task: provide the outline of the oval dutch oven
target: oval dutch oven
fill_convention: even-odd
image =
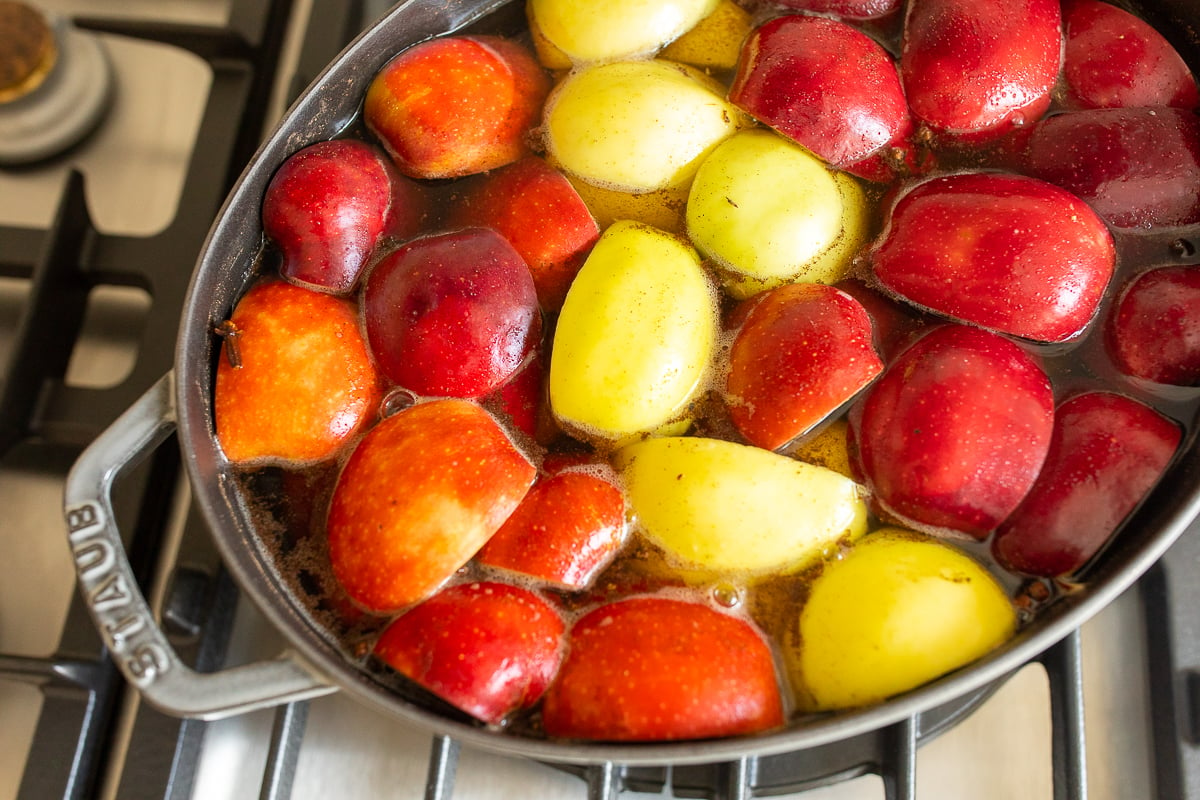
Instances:
[[[292,597],[255,532],[253,513],[214,437],[213,384],[220,343],[212,328],[227,316],[255,273],[263,238],[258,211],[268,180],[286,157],[307,144],[335,137],[355,121],[368,82],[391,57],[413,43],[484,21],[487,31],[516,30],[523,20],[521,4],[489,0],[411,0],[400,4],[351,43],[299,98],[244,171],[212,227],[194,273],[183,314],[174,367],[88,448],[72,469],[65,491],[65,514],[81,586],[99,630],[124,675],[154,707],[174,715],[211,719],[341,691],[379,711],[471,746],[555,763],[652,765],[721,762],[811,748],[869,732],[984,690],[1012,673],[1073,631],[1127,589],[1163,554],[1200,511],[1200,451],[1191,435],[1175,464],[1090,573],[1086,585],[1058,601],[1003,646],[972,665],[918,689],[872,707],[794,721],[782,729],[749,737],[687,742],[620,744],[561,742],[515,735],[451,717],[417,692],[407,696],[345,658]],[[225,562],[242,589],[284,637],[290,648],[273,660],[202,674],[189,669],[175,654],[138,591],[113,519],[110,492],[120,473],[162,443],[173,432],[177,433],[195,501],[207,522]],[[1178,38],[1200,27],[1200,11],[1191,0],[1162,0],[1141,10],[1174,40],[1195,71],[1200,59],[1200,42]],[[1159,244],[1163,253],[1180,232],[1167,232]]]

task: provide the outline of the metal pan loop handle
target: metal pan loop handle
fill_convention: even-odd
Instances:
[[[209,673],[199,673],[183,663],[168,641],[137,584],[114,518],[111,499],[113,486],[124,470],[157,448],[175,430],[174,372],[168,372],[91,444],[74,464],[67,478],[64,494],[64,513],[80,590],[109,652],[127,680],[139,690],[146,701],[163,712],[178,716],[214,719],[331,693],[337,689],[303,664],[293,653],[285,652],[277,658]]]

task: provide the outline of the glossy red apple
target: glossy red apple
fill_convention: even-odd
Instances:
[[[337,480],[327,518],[330,559],[335,577],[352,598],[369,611],[387,611],[405,608],[430,596],[476,553],[516,508],[533,482],[537,471],[490,415],[474,403],[453,398],[419,403],[382,420],[365,435],[352,452]]]
[[[397,172],[383,150],[359,140],[343,139],[315,143],[291,155],[273,176],[263,197],[262,216],[264,232],[282,251],[281,275],[290,281],[313,288],[343,294],[350,292],[383,237],[409,238],[423,225],[429,207],[423,189]]]
[[[1022,176],[985,172],[952,174],[919,183],[896,201],[869,256],[876,279],[883,288],[918,306],[953,319],[1039,342],[1065,342],[1080,336],[1094,316],[1115,268],[1115,244],[1104,222],[1081,199],[1050,183]]]
[[[909,304],[901,302],[856,278],[848,278],[833,285],[857,300],[866,310],[871,318],[875,348],[885,362],[889,362],[924,332],[926,327],[937,323],[937,318],[923,313]]]
[[[1063,0],[1063,21],[1065,40],[1061,99],[1064,107],[1082,109],[1095,108],[1173,106],[1184,109],[1195,109],[1200,103],[1200,93],[1190,70],[1180,55],[1161,33],[1146,22],[1123,8],[1101,0]]]
[[[489,394],[510,379],[525,362],[541,336],[541,317],[532,276],[524,261],[501,235],[490,229],[474,228],[416,238],[384,257],[368,275],[361,299],[367,339],[384,376],[419,395],[476,398]]]
[[[1031,488],[1047,454],[1055,415],[1051,384],[1038,362],[1011,340],[978,328],[948,324],[931,330],[898,357],[849,414],[853,453],[877,508],[909,527],[937,535],[961,535],[983,539],[1015,509]]]
[[[730,100],[751,115],[820,156],[835,167],[845,168],[884,150],[912,148],[907,138],[913,129],[897,70],[892,58],[877,42],[847,23],[824,17],[795,14],[777,17],[756,28],[744,44],[737,72],[729,91]]]
[[[1163,267],[1143,273],[1127,280],[1109,313],[1105,326],[1105,349],[1119,371],[1126,375],[1155,383],[1179,386],[1200,386],[1200,266]]]
[[[447,224],[454,227],[488,227],[497,231],[511,243],[530,268],[542,307],[547,311],[559,311],[570,284],[600,233],[599,227],[585,203],[569,180],[561,173],[536,156],[529,156],[513,164],[482,176],[459,196],[450,211]]]
[[[537,703],[559,667],[565,625],[554,607],[531,590],[496,582],[473,582],[448,587],[395,619],[385,630],[375,645],[374,653],[388,665],[461,710],[489,724],[500,724],[509,714]]]
[[[1025,140],[1022,171],[1062,187],[1088,202],[1113,228],[1130,229],[1193,224],[1200,220],[1200,131],[1200,120],[1194,112],[1173,108],[1159,107],[1076,111],[1051,116],[1034,126]]]
[[[217,438],[227,458],[234,462],[309,462],[333,457],[376,418],[382,396],[381,381],[359,329],[357,310],[351,301],[277,280],[267,280],[254,285],[236,305],[230,319],[217,329],[224,336],[214,389],[214,413]]]
[[[520,367],[515,375],[482,401],[483,405],[502,420],[534,439],[538,439],[543,427],[543,420],[550,416],[546,407],[544,359],[536,350],[524,366]]]
[[[1046,461],[1030,494],[996,532],[991,550],[1004,569],[1028,575],[1052,577],[1071,575],[1087,564],[1109,541],[1118,528],[1156,484],[1174,456],[1181,439],[1181,428],[1148,406],[1122,395],[1108,392],[1089,392],[1064,401],[1056,411],[1055,427]]]
[[[604,605],[583,616],[570,630],[567,656],[544,700],[543,719],[547,735],[570,739],[630,741],[696,739],[746,734],[775,728],[784,720],[774,657],[759,631],[745,620],[719,612],[706,605],[663,596],[630,598]]]
[[[953,144],[979,144],[1037,120],[1050,108],[1052,91],[1060,70],[1062,39],[1059,0],[909,0],[903,29],[900,71],[905,91],[914,119],[934,133],[938,140]]]
[[[531,51],[519,43],[496,36],[463,36],[434,38],[408,48],[385,65],[367,88],[362,114],[369,130],[379,138],[402,172],[412,177],[429,179],[459,177],[501,167],[529,153],[527,134],[538,121],[551,82]]]
[[[571,589],[587,587],[599,572],[610,563],[624,542],[626,529],[624,493],[611,480],[589,471],[570,470],[548,475],[538,480],[512,515],[476,556],[477,563],[519,573]]]
[[[730,348],[726,394],[731,419],[749,443],[774,451],[813,428],[869,384],[884,368],[874,348],[871,317],[857,300],[834,287],[818,284],[789,284],[755,296],[734,311],[733,323],[739,327]]]

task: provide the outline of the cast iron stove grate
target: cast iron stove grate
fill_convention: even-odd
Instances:
[[[70,176],[55,221],[48,230],[0,227],[0,276],[28,281],[29,291],[0,387],[0,455],[14,468],[65,473],[83,447],[171,367],[178,320],[195,256],[221,202],[259,141],[291,8],[290,0],[236,0],[227,29],[99,19],[77,19],[81,27],[173,44],[202,56],[212,67],[213,83],[175,221],[159,235],[146,238],[111,236],[96,230],[87,213],[82,175]],[[737,800],[793,793],[868,773],[879,774],[888,800],[915,798],[916,749],[973,711],[997,686],[878,731],[810,750],[720,764],[663,768],[603,764],[561,768],[582,778],[580,794],[592,800],[613,800],[628,791],[670,793],[677,797]],[[21,800],[97,797],[116,744],[117,710],[126,687],[103,648],[83,605],[72,602],[57,651],[47,659],[0,653],[0,679],[31,681],[40,687],[44,701],[19,793]],[[1200,562],[1200,539],[1190,531],[1138,586],[1145,598],[1159,798],[1200,798],[1200,759],[1192,746],[1200,739],[1200,679],[1190,665],[1200,664],[1200,630],[1187,611],[1200,605],[1186,568]],[[196,670],[216,669],[224,660],[237,594],[200,519],[188,519],[163,608],[164,625],[181,655]],[[139,286],[152,297],[131,375],[116,388],[97,389],[68,386],[62,377],[81,328],[89,292],[100,285]],[[167,717],[141,704],[127,740],[117,795],[123,798],[191,798],[196,758],[201,751],[206,723]],[[120,483],[113,504],[144,592],[153,583],[180,468],[177,448],[167,445]],[[1046,668],[1051,697],[1054,797],[1058,800],[1086,798],[1082,686],[1078,630],[1036,659]],[[294,95],[363,27],[362,3],[314,3],[292,85]],[[304,733],[307,703],[279,707],[259,795],[264,798],[289,797]],[[451,800],[459,751],[456,741],[434,737],[424,795],[430,800]]]

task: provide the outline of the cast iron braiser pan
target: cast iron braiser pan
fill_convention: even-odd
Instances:
[[[255,512],[216,442],[213,421],[213,386],[220,341],[212,329],[226,318],[257,272],[263,241],[259,209],[268,181],[284,159],[307,144],[336,137],[356,122],[365,88],[378,70],[395,54],[420,40],[466,27],[485,32],[514,32],[523,22],[522,4],[497,0],[413,0],[401,3],[357,39],[304,92],[256,154],[224,204],[201,252],[184,308],[174,368],[90,447],[73,468],[66,490],[65,511],[82,590],[105,641],[126,677],[152,705],[175,715],[214,718],[341,690],[371,708],[472,746],[551,762],[649,764],[717,762],[815,747],[877,729],[993,685],[1066,636],[1132,585],[1183,533],[1200,510],[1200,455],[1191,429],[1176,463],[1090,572],[1082,588],[1059,599],[999,649],[970,666],[916,690],[868,708],[794,720],[782,729],[748,737],[690,742],[630,744],[573,743],[518,736],[468,721],[420,692],[400,692],[348,658],[295,599],[256,532]],[[122,470],[165,440],[176,431],[195,501],[236,581],[288,643],[289,650],[274,660],[203,675],[191,671],[175,656],[137,589],[121,548],[108,497]],[[1189,0],[1162,0],[1137,9],[1170,39],[1195,70],[1200,60],[1200,13]],[[1174,240],[1200,236],[1193,230],[1159,232],[1136,243],[1138,251],[1165,264],[1195,263]]]

